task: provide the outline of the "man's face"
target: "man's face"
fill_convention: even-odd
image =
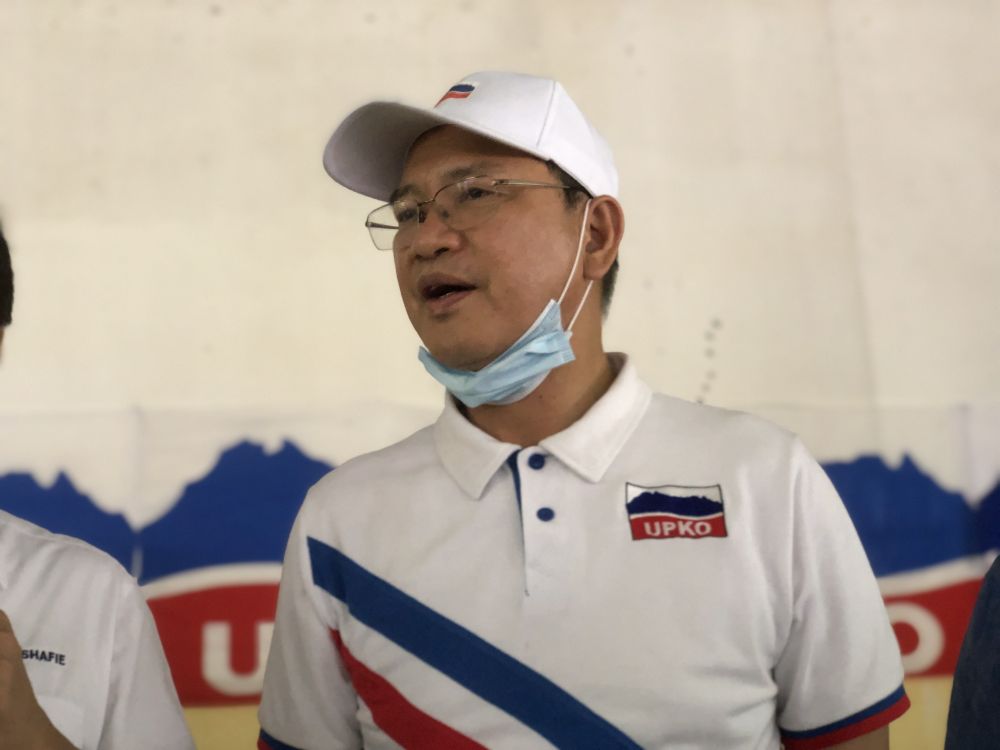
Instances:
[[[549,300],[558,297],[572,267],[583,209],[568,211],[562,190],[529,188],[513,190],[512,195],[487,222],[461,232],[450,229],[432,209],[409,247],[394,251],[397,279],[408,317],[427,349],[447,366],[476,371],[500,355],[533,323]],[[458,128],[447,126],[433,129],[418,140],[409,153],[400,183],[402,196],[427,201],[442,187],[465,177],[482,175],[555,184],[555,180],[543,161]],[[562,307],[572,312],[583,293],[579,270]],[[449,287],[458,290],[442,295]]]

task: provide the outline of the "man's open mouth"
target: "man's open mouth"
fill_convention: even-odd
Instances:
[[[475,286],[460,280],[454,279],[435,279],[431,278],[421,283],[420,288],[421,297],[426,301],[435,300],[440,300],[456,294],[473,290]]]

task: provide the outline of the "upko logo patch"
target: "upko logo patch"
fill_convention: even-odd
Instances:
[[[720,537],[727,537],[721,486],[717,485],[701,487],[667,485],[648,487],[626,483],[626,508],[633,540]]]

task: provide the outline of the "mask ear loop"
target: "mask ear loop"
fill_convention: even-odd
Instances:
[[[572,268],[557,302],[560,307],[567,293],[570,286],[580,259],[589,216],[589,208],[593,199],[588,199],[586,204],[582,223],[578,240],[578,247]],[[593,284],[591,279],[588,283],[580,302],[566,329],[567,333],[571,333],[574,325],[583,308],[585,302]]]

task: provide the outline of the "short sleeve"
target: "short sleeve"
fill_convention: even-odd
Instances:
[[[791,510],[794,516],[790,558],[793,599],[792,627],[774,670],[778,689],[778,723],[786,750],[809,750],[841,743],[884,726],[904,712],[910,706],[902,685],[903,674],[900,653],[874,575],[846,509],[826,474],[798,442],[792,459]]]
[[[287,548],[282,571],[274,633],[269,653],[259,714],[261,734],[258,746],[261,750],[359,750],[362,745],[357,718],[358,700],[346,670],[336,650],[337,624],[333,606],[323,606],[313,581],[306,531],[309,500],[307,499],[293,527]]]
[[[119,582],[120,590],[113,640],[108,702],[98,750],[132,750],[137,747],[152,750],[195,750],[189,733],[151,613],[134,580],[122,571]]]

